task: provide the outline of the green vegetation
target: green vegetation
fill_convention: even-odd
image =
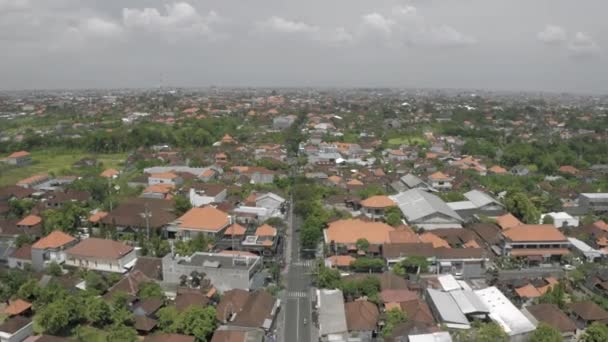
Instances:
[[[404,276],[409,273],[410,274],[415,274],[424,273],[428,272],[430,266],[430,262],[424,257],[412,256],[407,258],[393,266],[392,271],[396,274],[400,276]]]
[[[484,323],[476,320],[472,325],[472,328],[468,330],[458,330],[453,333],[452,337],[455,342],[468,342],[472,341],[479,342],[505,342],[509,341],[509,337],[497,323],[493,322]]]
[[[405,313],[400,309],[396,308],[392,308],[386,312],[386,320],[385,325],[382,330],[382,335],[386,337],[391,335],[394,329],[398,324],[406,321],[407,317]]]
[[[545,323],[540,323],[537,327],[535,331],[530,335],[530,342],[562,342],[563,338],[558,330],[549,325]]]
[[[160,309],[157,314],[158,318],[158,326],[163,332],[172,333],[178,333],[196,336],[198,341],[208,341],[208,339],[216,328],[216,311],[214,307],[210,306],[205,307],[191,306],[179,313],[173,306]]]

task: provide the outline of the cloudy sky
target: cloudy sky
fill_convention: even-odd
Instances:
[[[372,86],[450,88],[483,88],[501,90],[535,90],[608,93],[608,22],[605,18],[608,8],[606,0],[321,0],[185,0],[181,1],[127,0],[116,1],[64,0],[0,0],[0,89],[145,87],[170,86],[322,86],[353,87]]]

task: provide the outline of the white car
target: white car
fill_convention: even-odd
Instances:
[[[571,271],[576,269],[576,267],[572,265],[567,264],[563,266],[563,269],[567,271]]]

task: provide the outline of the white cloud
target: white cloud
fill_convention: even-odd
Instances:
[[[537,39],[542,42],[548,44],[559,44],[565,42],[567,39],[567,37],[565,29],[559,26],[553,25],[547,25],[542,31],[537,34]]]
[[[0,0],[0,11],[9,11],[20,10],[29,9],[31,5],[30,1],[28,0]]]
[[[403,6],[393,8],[390,14],[385,15],[375,12],[362,16],[362,29],[360,32],[362,38],[369,38],[369,33],[378,33],[382,34],[390,46],[414,45],[421,46],[461,46],[475,44],[477,41],[474,37],[463,33],[448,25],[438,25],[431,23],[413,6]]]
[[[265,20],[257,23],[257,28],[263,31],[267,31],[279,33],[285,33],[289,34],[294,33],[316,33],[321,29],[317,26],[311,25],[303,22],[293,21],[277,16],[273,16]]]
[[[593,38],[587,34],[582,32],[577,32],[572,40],[568,43],[568,49],[574,57],[580,57],[593,55],[599,52],[600,48]]]
[[[97,17],[93,17],[85,20],[81,23],[81,27],[85,33],[100,37],[113,37],[119,35],[123,31],[121,26],[113,22],[102,19]]]
[[[141,30],[149,32],[174,35],[173,38],[178,38],[182,34],[193,34],[210,36],[214,33],[211,27],[212,24],[221,22],[221,18],[216,12],[211,11],[206,15],[202,15],[190,4],[183,2],[165,5],[166,14],[162,14],[157,8],[148,8],[140,9],[124,8],[122,14],[123,25],[128,29]]]

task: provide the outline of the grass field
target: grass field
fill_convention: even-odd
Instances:
[[[422,137],[414,136],[405,136],[407,137],[402,137],[392,138],[388,140],[388,144],[392,146],[398,146],[403,144],[412,145],[422,145],[428,142],[427,141],[427,140]]]
[[[69,170],[73,163],[85,157],[92,157],[103,163],[104,168],[120,168],[122,163],[127,158],[127,153],[111,154],[91,154],[86,152],[75,150],[60,150],[50,149],[52,150],[36,151],[32,152],[32,164],[25,167],[16,168],[0,169],[0,186],[11,185],[22,179],[35,174],[44,173],[57,172],[61,170]]]

